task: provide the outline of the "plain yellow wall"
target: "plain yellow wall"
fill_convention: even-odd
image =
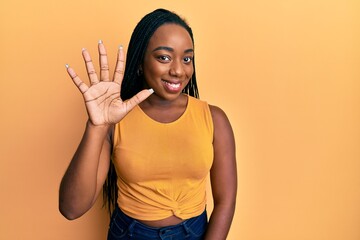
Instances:
[[[239,182],[237,208],[229,240],[360,240],[360,2],[356,0],[316,0],[192,1],[154,0],[124,1],[116,0],[10,1],[0,0],[0,171],[0,239],[57,240],[85,239],[92,240],[105,239],[108,220],[99,200],[94,208],[80,219],[70,222],[60,215],[57,208],[59,182],[81,137],[86,119],[86,113],[80,94],[66,74],[64,64],[69,63],[85,79],[85,73],[80,50],[85,47],[95,54],[98,39],[102,39],[106,45],[113,65],[117,46],[123,43],[126,49],[132,29],[144,14],[158,7],[163,7],[176,11],[189,21],[195,33],[197,71],[201,98],[224,109],[232,122],[236,139]]]

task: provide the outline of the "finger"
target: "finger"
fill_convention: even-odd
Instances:
[[[121,85],[122,79],[123,79],[125,66],[124,59],[125,59],[123,47],[124,46],[120,45],[118,51],[117,61],[114,76],[114,82],[115,82]]]
[[[73,69],[66,64],[67,71],[69,75],[82,94],[83,94],[88,90],[88,86],[83,82],[82,81],[77,75]]]
[[[99,82],[92,60],[88,51],[86,50],[88,49],[83,48],[82,51],[83,58],[85,62],[89,78],[91,85],[95,84]]]
[[[109,81],[109,68],[107,55],[105,47],[101,40],[99,40],[98,49],[99,53],[100,71],[100,80],[103,81]]]
[[[125,102],[127,111],[130,111],[132,109],[137,105],[143,101],[151,95],[154,91],[153,89],[146,89],[141,91],[131,98]]]

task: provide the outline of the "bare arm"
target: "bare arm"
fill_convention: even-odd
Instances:
[[[211,184],[214,202],[214,208],[212,213],[210,219],[205,239],[208,240],[225,240],[229,231],[233,217],[235,209],[237,186],[237,175],[235,149],[235,142],[233,132],[229,121],[224,112],[219,108],[214,106],[210,106],[211,111],[214,124],[214,139],[213,143],[214,149],[214,160],[213,165],[210,171]]]
[[[119,122],[129,111],[139,103],[151,95],[153,91],[143,90],[130,99],[123,102],[120,97],[120,89],[124,71],[124,53],[122,48],[119,49],[117,62],[113,79],[114,80],[110,80],[109,73],[109,67],[105,47],[100,40],[98,47],[100,62],[100,80],[97,75],[89,53],[85,48],[82,52],[91,86],[87,86],[79,77],[72,68],[67,66],[68,73],[75,84],[82,94],[84,99],[89,119],[81,142],[60,184],[59,199],[59,211],[68,219],[75,219],[82,215],[92,207],[106,179],[110,164],[111,144],[110,134],[115,124]]]
[[[105,181],[109,167],[110,159],[111,143],[109,140],[110,126],[95,126],[90,122],[88,122],[82,139],[61,182],[59,196],[59,210],[69,220],[77,218],[81,216],[91,208],[95,202]]]

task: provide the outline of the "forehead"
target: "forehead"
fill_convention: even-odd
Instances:
[[[148,48],[152,48],[160,46],[167,46],[171,47],[176,48],[176,47],[193,48],[193,44],[191,38],[189,34],[185,28],[179,25],[175,24],[165,24],[161,26],[160,26],[154,33],[149,42]]]

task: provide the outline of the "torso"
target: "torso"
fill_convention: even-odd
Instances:
[[[158,122],[165,123],[169,123],[175,121],[180,118],[185,111],[187,106],[188,99],[186,95],[182,95],[177,102],[161,105],[156,107],[152,106],[147,102],[145,101],[139,105],[145,114],[146,113],[149,117]],[[140,222],[151,227],[156,227],[158,228],[180,224],[183,220],[174,215],[167,218],[159,220],[153,221],[137,220]],[[164,112],[164,108],[166,109]]]
[[[143,101],[139,106],[142,111],[150,118],[155,121],[161,123],[171,123],[176,121],[182,117],[186,111],[188,106],[189,97],[185,94],[181,94],[176,100],[170,102],[160,101]],[[174,215],[158,220],[142,220],[135,218],[138,221],[148,226],[158,228],[169,226],[177,225],[186,220],[186,218],[183,219]]]

